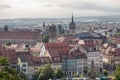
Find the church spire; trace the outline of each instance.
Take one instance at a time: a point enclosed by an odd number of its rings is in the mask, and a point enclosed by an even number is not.
[[[73,12],[72,14],[72,23],[74,23]]]
[[[72,16],[71,20],[72,20],[70,24],[69,25],[70,34],[75,34],[76,30],[75,32],[76,26],[75,27],[76,24],[74,22],[73,14],[72,12]]]

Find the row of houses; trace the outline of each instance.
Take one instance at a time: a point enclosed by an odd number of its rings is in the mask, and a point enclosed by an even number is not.
[[[19,70],[25,74],[29,77],[32,77],[37,71],[38,73],[38,69],[40,66],[44,66],[46,64],[51,64],[51,67],[54,69],[58,67],[62,68],[63,72],[68,76],[72,76],[76,73],[79,74],[83,74],[87,73],[87,71],[91,69],[92,63],[93,61],[94,63],[94,67],[96,72],[100,72],[100,70],[105,68],[104,64],[105,65],[111,65],[111,68],[115,67],[119,62],[120,61],[119,58],[120,46],[118,42],[120,41],[119,37],[113,37],[109,39],[112,42],[103,44],[104,40],[103,38],[93,38],[87,39],[90,37],[83,39],[81,39],[75,36],[71,36],[65,37],[61,36],[63,37],[58,37],[56,41],[55,42],[45,43],[40,42],[36,41],[39,42],[33,47],[30,46],[25,44],[16,44],[19,46],[17,46],[14,44],[8,47],[9,46],[0,46],[0,55],[1,55],[9,59],[9,62],[11,66],[12,67]],[[37,39],[38,38],[34,39],[37,40]]]
[[[33,48],[25,48],[28,50],[22,49],[24,50],[19,49],[21,50],[16,49],[19,47],[12,49],[14,48],[9,48],[4,46],[3,48],[1,45],[0,51],[0,55],[4,56],[4,57],[8,58],[11,66],[12,67],[19,70],[24,73],[28,76],[31,77],[37,72],[39,67],[44,65],[45,64],[51,64],[51,67],[54,69],[58,67],[61,67],[64,73],[67,75],[73,76],[75,74],[73,73],[83,74],[91,68],[91,62],[94,61],[94,66],[95,64],[96,71],[102,69],[103,67],[103,63],[102,58],[103,56],[95,45],[89,44],[81,44],[77,46],[70,46],[68,43],[64,42],[54,42],[50,43],[41,43],[39,47],[41,48],[39,52],[38,51],[38,56],[34,56],[33,53]]]
[[[45,56],[46,57],[50,57],[50,58],[54,64],[51,65],[55,67],[53,68],[60,67],[61,67],[66,75],[68,75],[72,76],[74,73],[83,74],[89,70],[90,68],[91,70],[91,62],[94,61],[94,64],[96,71],[100,71],[98,70],[103,69],[103,55],[99,50],[97,46],[93,44],[80,44],[76,46],[77,45],[73,46],[74,45],[70,46],[67,42],[53,42],[55,43],[51,43],[43,44],[43,45],[41,49],[40,54],[39,56],[41,57]]]

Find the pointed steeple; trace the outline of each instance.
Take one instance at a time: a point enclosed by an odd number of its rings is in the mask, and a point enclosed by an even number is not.
[[[71,23],[69,25],[69,29],[71,34],[74,34],[75,32],[76,26],[75,25],[77,24],[74,23],[73,12],[72,14]]]
[[[45,27],[45,22],[43,22],[43,27]]]
[[[72,23],[74,23],[73,12],[72,14]]]
[[[71,19],[71,24],[75,24],[74,21],[73,12],[72,15],[72,19],[71,17],[72,21]]]

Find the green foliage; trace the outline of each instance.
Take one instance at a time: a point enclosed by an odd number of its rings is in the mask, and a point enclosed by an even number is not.
[[[72,34],[66,34],[63,36],[72,36]]]
[[[120,80],[120,63],[119,65],[118,63],[117,68],[113,76],[115,77],[115,80]]]
[[[108,71],[104,70],[103,69],[103,74],[106,76],[109,74]]]
[[[43,41],[44,43],[48,43],[49,41],[49,36],[43,36],[42,42]]]
[[[53,77],[60,79],[60,78],[64,77],[64,74],[61,68],[57,68],[53,71],[50,64],[47,64],[45,65],[41,67],[40,66],[39,73],[34,76],[36,79],[38,76],[39,80],[46,80],[53,79]]]
[[[91,79],[95,79],[97,74],[96,73],[94,70],[95,69],[90,69],[92,70],[88,70],[88,77]]]
[[[7,42],[6,45],[9,46],[13,43],[10,42]]]
[[[117,35],[115,36],[120,36],[120,32],[119,32],[115,34]]]
[[[1,67],[0,72],[0,80],[28,80],[26,76],[16,70],[11,68],[8,64],[8,63],[7,59],[1,56],[0,57],[0,63]]]
[[[64,75],[64,74],[61,68],[56,68],[54,72],[54,76],[59,79],[63,77]]]
[[[0,56],[0,65],[4,66],[8,66],[8,60],[4,57]]]
[[[83,78],[83,74],[80,74],[80,78],[82,79]]]
[[[53,78],[53,75],[54,73],[50,65],[51,64],[46,64],[46,65],[40,68],[39,76],[39,80],[48,80]]]
[[[78,77],[80,76],[76,73],[74,73],[73,77]]]

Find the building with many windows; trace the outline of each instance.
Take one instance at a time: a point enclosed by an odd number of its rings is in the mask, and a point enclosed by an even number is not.
[[[23,43],[31,45],[35,45],[36,43],[41,41],[41,36],[40,32],[31,31],[25,30],[27,31],[21,31],[23,30],[19,31],[0,31],[0,43],[5,44],[9,42],[12,43],[20,44]]]
[[[70,54],[66,55],[63,55],[62,58],[62,68],[64,72],[67,76],[72,76],[76,73],[80,75],[81,74],[83,74],[86,70],[87,72],[87,56],[83,53],[80,51],[79,47],[76,49],[72,48],[74,49],[68,53]]]
[[[87,57],[87,61],[88,69],[91,69],[91,62],[94,61],[94,66],[97,72],[98,71],[99,72],[102,68],[103,70],[103,54],[99,51],[98,47],[93,44],[82,44],[81,46],[85,49],[87,53],[86,52]]]
[[[42,46],[39,56],[42,57],[43,56],[44,57],[45,56],[50,58],[52,65],[51,64],[52,68],[61,67],[62,67],[62,57],[63,55],[67,55],[68,54],[70,49],[71,49],[69,45],[65,42],[53,42],[51,43],[47,43]]]

